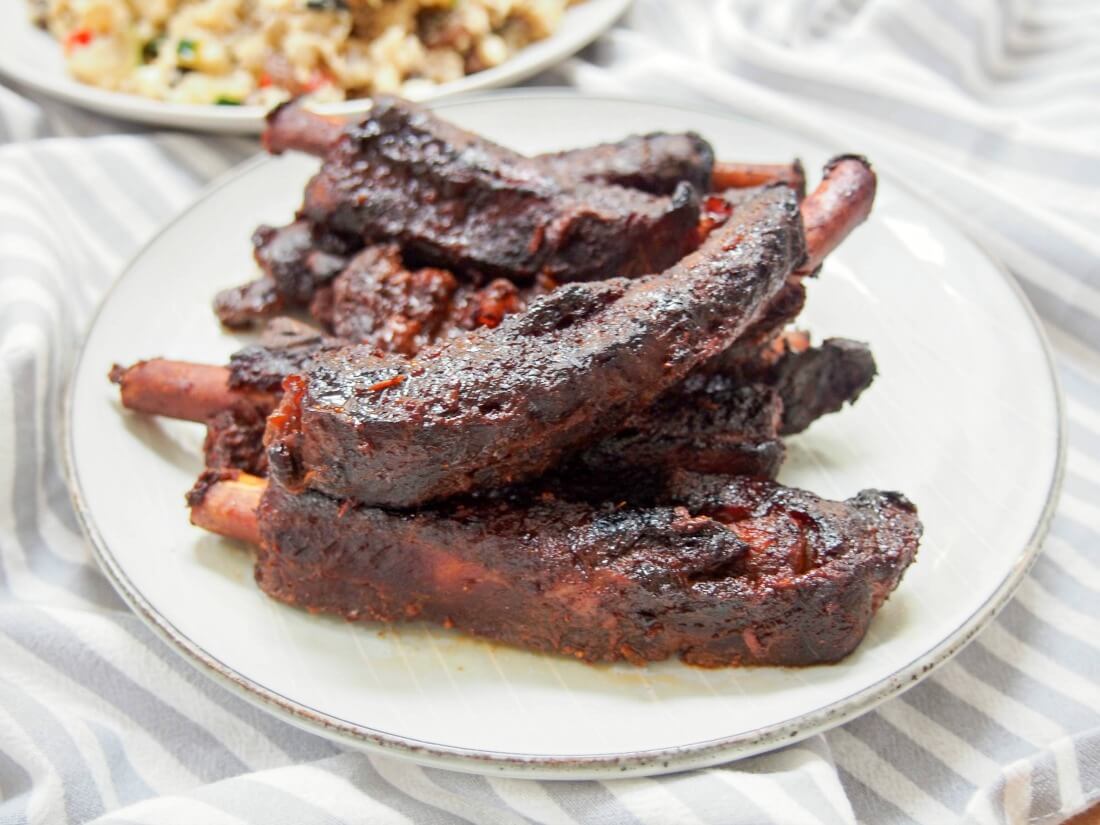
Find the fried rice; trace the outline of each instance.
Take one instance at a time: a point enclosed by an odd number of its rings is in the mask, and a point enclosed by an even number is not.
[[[308,95],[321,103],[392,91],[416,98],[435,86],[499,64],[525,46],[554,32],[567,6],[578,0],[30,0],[33,17],[63,44],[68,69],[75,78],[90,85],[171,102],[272,105],[293,96]]]

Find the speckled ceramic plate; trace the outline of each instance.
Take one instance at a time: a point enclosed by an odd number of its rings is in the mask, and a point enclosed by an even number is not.
[[[167,127],[227,133],[257,133],[262,129],[265,110],[258,106],[225,106],[169,103],[106,90],[80,83],[71,77],[66,70],[61,44],[30,22],[27,0],[3,0],[0,4],[0,75],[70,104],[115,117]],[[515,84],[563,60],[582,49],[610,27],[631,5],[632,0],[586,0],[567,11],[560,26],[551,37],[528,46],[500,65],[439,86],[423,96],[423,100],[433,100]],[[368,100],[359,100],[315,106],[321,112],[343,115],[362,112],[370,105]]]
[[[208,308],[215,290],[253,276],[248,238],[255,224],[288,220],[317,161],[298,155],[252,162],[218,184],[146,246],[119,278],[92,326],[72,384],[68,444],[74,495],[100,562],[125,598],[175,649],[225,685],[289,721],[344,742],[457,769],[572,778],[623,773],[652,773],[710,764],[778,746],[851,718],[911,685],[961,647],[1004,603],[1030,563],[1045,529],[1060,475],[1060,408],[1047,350],[1030,309],[1000,268],[932,208],[913,197],[884,170],[874,216],[826,263],[801,321],[818,336],[842,335],[871,342],[881,374],[858,404],[792,439],[781,480],[832,497],[846,497],[865,487],[899,489],[916,501],[927,529],[919,557],[857,651],[841,664],[804,669],[695,669],[672,661],[650,667],[596,666],[476,641],[438,627],[353,625],[292,609],[265,598],[253,584],[249,550],[189,526],[182,498],[200,469],[201,427],[127,414],[105,376],[109,365],[155,355],[219,363],[243,342],[221,330]],[[569,147],[656,129],[697,129],[726,157],[777,161],[799,155],[816,171],[831,152],[811,141],[761,124],[663,105],[526,92],[442,105],[443,115],[499,141],[529,152]]]

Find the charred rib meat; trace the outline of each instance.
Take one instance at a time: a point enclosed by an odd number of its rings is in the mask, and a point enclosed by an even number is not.
[[[496,279],[481,287],[459,280],[447,270],[430,267],[407,269],[396,244],[369,247],[354,258],[333,283],[323,302],[314,301],[313,316],[336,336],[349,342],[363,343],[382,351],[412,356],[429,345],[480,327],[497,327],[506,315],[523,311],[531,300],[550,291],[554,287],[541,279],[530,285],[521,286],[504,279]]]
[[[814,419],[854,401],[874,377],[874,362],[865,343],[829,338],[820,348],[809,348],[807,335],[793,332],[727,366],[725,373],[696,372],[665,393],[648,409],[629,418],[620,430],[594,443],[569,460],[562,472],[568,477],[585,476],[589,484],[614,489],[626,473],[662,478],[680,468],[697,472],[775,477],[785,452],[779,434],[800,431]],[[132,372],[118,368],[116,378],[127,385],[124,404],[160,414],[180,414],[207,423],[206,467],[235,468],[265,476],[267,465],[262,439],[267,415],[275,405],[285,377],[307,371],[319,350],[340,346],[310,328],[279,318],[264,335],[265,345],[253,345],[233,355],[228,368],[144,361]],[[205,385],[217,385],[215,392],[203,392]],[[186,400],[175,388],[185,388]],[[196,409],[178,406],[185,401]]]
[[[566,185],[582,183],[600,183],[626,187],[660,195],[672,195],[681,182],[690,183],[699,194],[710,190],[714,163],[713,150],[708,142],[695,133],[652,133],[628,137],[621,141],[532,157],[532,162],[541,171]]]
[[[775,389],[783,402],[782,435],[791,435],[805,430],[811,423],[824,415],[838,411],[846,403],[854,403],[872,382],[878,370],[869,347],[864,343],[841,338],[831,338],[812,348],[807,333],[797,331],[779,336],[752,356],[735,361],[725,358],[722,375],[738,384],[762,383]]]
[[[295,494],[269,483],[251,523],[243,501],[255,500],[262,488],[241,484],[232,473],[206,476],[191,494],[192,518],[198,524],[246,538],[259,534],[256,581],[269,596],[301,607],[357,619],[388,621],[424,620],[525,648],[573,655],[587,661],[627,660],[639,664],[677,656],[692,664],[714,667],[738,664],[805,665],[840,660],[861,642],[870,620],[914,558],[921,531],[913,506],[899,494],[867,490],[844,502],[825,501],[812,494],[759,480],[680,474],[669,480],[669,488],[628,504],[593,504],[556,495],[521,493],[403,513],[344,503],[315,492]]]
[[[682,469],[701,473],[775,478],[786,453],[779,434],[784,408],[777,390],[764,384],[748,384],[726,376],[712,375],[682,383],[664,394],[648,409],[627,420],[623,428],[584,449],[567,463],[563,472],[567,478],[584,478],[587,485],[607,489],[610,498],[626,479],[639,477],[664,478]]]
[[[531,164],[542,174],[568,187],[583,183],[602,183],[637,189],[654,194],[671,195],[681,181],[687,181],[700,192],[710,191],[715,162],[713,150],[707,141],[695,133],[655,133],[635,135],[616,142],[539,155],[530,158]],[[294,102],[277,107],[269,114],[263,138],[264,148],[273,155],[292,150],[324,157],[338,144],[346,129],[346,124],[309,111]],[[754,185],[765,181],[754,179]]]
[[[315,227],[323,226],[335,236],[363,241],[397,241],[406,253],[433,264],[521,281],[545,274],[558,281],[585,280],[613,275],[628,276],[664,270],[691,249],[699,210],[698,195],[690,184],[680,183],[669,198],[622,187],[584,183],[568,187],[546,175],[529,159],[461,130],[406,102],[379,98],[364,121],[348,127],[326,156],[320,171],[308,185],[300,215]]]
[[[663,274],[630,281],[620,279],[563,286],[492,330],[480,330],[422,352],[413,360],[380,357],[365,347],[351,347],[320,354],[298,391],[285,395],[277,427],[270,427],[272,470],[290,485],[303,484],[330,494],[384,506],[407,507],[469,490],[503,486],[547,471],[565,454],[615,430],[700,364],[731,344],[805,256],[796,197],[787,186],[766,190],[742,208],[696,252]]]

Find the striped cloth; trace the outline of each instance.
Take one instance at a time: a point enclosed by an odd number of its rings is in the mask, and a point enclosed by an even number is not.
[[[556,783],[470,777],[351,752],[274,720],[210,683],[157,641],[121,603],[93,563],[75,521],[58,467],[59,396],[89,314],[127,256],[191,200],[202,185],[256,149],[252,141],[144,132],[0,87],[0,485],[0,824],[13,823],[490,823],[1056,823],[1100,798],[1100,261],[1100,5],[1094,0],[676,0],[640,0],[625,21],[588,51],[534,82],[689,101],[754,116],[867,151],[952,215],[1010,267],[1047,323],[1067,401],[1070,440],[1065,491],[1043,554],[1000,618],[933,678],[857,720],[792,748],[716,769],[654,779]]]

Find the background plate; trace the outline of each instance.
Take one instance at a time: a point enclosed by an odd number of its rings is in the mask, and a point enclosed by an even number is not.
[[[168,103],[93,87],[74,80],[66,71],[61,44],[30,22],[26,0],[1,0],[0,5],[0,74],[35,90],[77,106],[115,117],[168,127],[235,133],[256,133],[262,129],[265,109],[257,106],[226,106]],[[517,83],[563,60],[583,48],[612,26],[631,4],[632,0],[587,0],[567,11],[560,27],[551,37],[528,46],[501,65],[440,86],[423,99],[438,99]],[[369,100],[362,99],[347,102],[314,106],[318,111],[335,114],[351,114],[364,111],[369,105]]]
[[[1044,342],[1027,305],[999,267],[946,221],[884,176],[872,219],[829,259],[801,320],[816,336],[843,335],[871,342],[881,375],[856,406],[824,420],[791,441],[782,481],[842,499],[867,486],[902,490],[916,502],[927,529],[919,557],[855,654],[838,665],[795,670],[774,668],[701,670],[670,662],[644,668],[590,665],[476,641],[437,627],[358,625],[308,614],[266,599],[252,582],[250,556],[244,548],[189,526],[181,498],[200,470],[201,427],[126,413],[105,376],[110,365],[159,355],[220,363],[243,342],[220,329],[208,307],[215,290],[253,277],[248,238],[256,223],[288,221],[317,162],[298,155],[253,162],[206,194],[137,256],[108,295],[89,333],[71,388],[68,447],[76,502],[103,566],[129,602],[166,638],[222,681],[290,721],[348,742],[454,768],[575,778],[615,772],[650,773],[709,764],[778,746],[852,717],[911,684],[960,647],[1005,601],[1033,558],[1050,513],[1061,467],[1059,401]],[[816,171],[830,153],[807,140],[764,125],[668,106],[549,93],[500,95],[441,106],[444,116],[527,153],[569,147],[657,129],[694,129],[711,139],[722,157],[764,161],[800,156]]]

